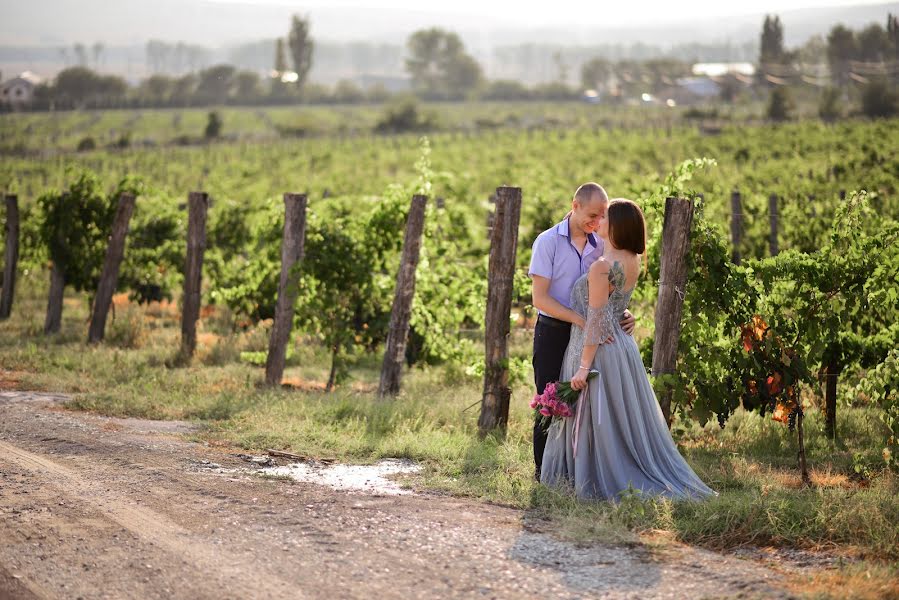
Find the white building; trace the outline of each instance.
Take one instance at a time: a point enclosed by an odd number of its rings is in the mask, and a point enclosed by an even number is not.
[[[41,81],[40,77],[29,71],[25,71],[16,77],[0,84],[0,103],[10,106],[15,109],[22,108],[30,104],[33,98],[35,88]]]

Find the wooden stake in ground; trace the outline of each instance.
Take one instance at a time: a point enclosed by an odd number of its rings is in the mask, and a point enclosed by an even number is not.
[[[495,216],[491,236],[488,276],[488,292],[485,331],[485,365],[484,388],[478,425],[481,437],[497,429],[505,431],[508,419],[510,396],[508,361],[508,338],[510,331],[510,316],[521,204],[521,188],[501,187],[497,189]]]
[[[209,198],[206,192],[190,192],[188,200],[188,234],[182,306],[182,333],[180,359],[187,361],[192,357],[196,347],[196,323],[199,317],[201,297],[202,265],[206,242],[206,223]]]
[[[837,387],[839,375],[841,370],[839,365],[831,359],[825,367],[824,371],[825,383],[825,434],[830,440],[835,440],[836,422],[837,398]]]
[[[690,235],[694,210],[693,204],[689,199],[666,198],[662,239],[659,293],[655,313],[655,333],[653,353],[652,374],[656,376],[675,372],[687,275],[687,255],[690,245]],[[659,400],[665,418],[670,428],[671,420],[671,391],[663,391]]]
[[[14,297],[17,269],[19,241],[19,213],[16,195],[5,195],[5,241],[4,264],[2,287],[0,291],[0,320],[9,318]]]
[[[104,338],[105,326],[108,313],[117,284],[119,270],[124,254],[125,243],[130,220],[135,206],[135,195],[124,193],[120,196],[102,272],[94,301],[88,337],[88,343],[98,343]]]
[[[44,328],[44,334],[54,334],[59,332],[61,325],[61,320],[65,282],[65,273],[64,268],[58,261],[54,261],[52,265],[50,276],[50,286],[48,296],[48,302]]]
[[[303,258],[304,248],[307,198],[305,194],[285,193],[284,197],[285,209],[285,221],[281,252],[282,262],[277,302],[266,363],[266,384],[272,386],[280,385],[285,365],[287,344],[289,340],[294,316],[293,311],[297,296],[298,275],[295,266]]]
[[[778,228],[778,199],[777,195],[772,193],[769,197],[769,223],[770,227],[769,238],[769,248],[771,256],[777,256],[779,253]]]
[[[410,323],[416,279],[416,270],[419,259],[427,199],[425,195],[413,195],[406,225],[400,265],[392,308],[385,353],[381,371],[378,393],[380,397],[397,395],[400,391],[402,371]]]
[[[741,196],[739,191],[734,190],[731,195],[731,218],[730,227],[732,246],[732,262],[739,265],[741,261],[741,256],[740,249],[742,237],[743,224],[742,215]]]

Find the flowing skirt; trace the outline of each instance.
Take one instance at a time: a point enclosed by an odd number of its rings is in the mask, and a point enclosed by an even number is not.
[[[599,346],[592,366],[600,374],[589,381],[587,392],[581,395],[575,417],[557,420],[551,425],[541,470],[541,482],[550,486],[569,485],[582,498],[615,500],[630,487],[640,491],[642,495],[661,495],[678,499],[699,499],[717,494],[700,480],[681,455],[672,439],[641,359],[635,340],[618,328],[613,342]],[[574,326],[561,373],[561,381],[570,380],[579,365],[584,335],[583,329]]]

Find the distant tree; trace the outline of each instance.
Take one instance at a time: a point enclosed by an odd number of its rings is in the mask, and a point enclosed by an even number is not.
[[[312,65],[314,43],[309,33],[310,25],[308,18],[302,19],[295,15],[292,18],[288,41],[295,71],[298,77],[296,84],[301,88],[305,82]]]
[[[495,80],[488,83],[482,91],[480,97],[486,100],[525,100],[531,98],[532,92],[520,82],[516,80]]]
[[[99,68],[101,56],[103,52],[104,48],[104,44],[98,41],[92,45],[92,49],[94,68]]]
[[[858,41],[854,32],[843,25],[839,24],[832,28],[827,38],[827,55],[832,77],[838,85],[843,86],[847,85],[849,80],[849,61],[857,60],[859,52]]]
[[[822,64],[827,62],[827,43],[823,36],[817,34],[810,37],[798,50],[798,59],[802,64],[813,65]]]
[[[143,102],[152,105],[163,105],[168,102],[174,86],[174,80],[170,76],[157,74],[149,77],[141,82],[137,90],[137,96]]]
[[[73,48],[77,63],[80,66],[87,67],[88,63],[88,59],[87,50],[84,44],[80,43],[76,43]]]
[[[772,90],[769,99],[767,110],[767,116],[770,120],[778,122],[785,121],[791,118],[791,114],[794,106],[792,98],[786,86],[778,86]]]
[[[187,106],[191,104],[198,81],[196,74],[189,73],[174,80],[173,83],[170,97],[173,104],[180,106]]]
[[[467,54],[458,34],[437,28],[414,32],[407,41],[408,56],[406,60],[406,69],[411,76],[415,88],[424,95],[435,98],[459,98],[475,89],[480,83],[482,78],[481,67],[471,56]]]
[[[86,67],[77,66],[65,69],[57,75],[53,92],[55,99],[76,106],[108,106],[117,104],[127,92],[127,83],[120,77],[111,75],[101,76]]]
[[[759,62],[762,66],[767,63],[782,63],[785,55],[783,26],[778,16],[766,15],[761,33],[760,46]]]
[[[340,103],[358,103],[364,101],[366,97],[362,89],[352,81],[342,79],[335,85],[333,97],[335,102]]]
[[[195,93],[200,103],[225,103],[230,97],[234,88],[234,79],[236,71],[234,65],[221,64],[203,70],[198,73],[198,80]]]
[[[648,80],[650,87],[654,92],[663,87],[674,85],[678,78],[686,77],[692,75],[692,65],[687,62],[671,58],[653,58],[643,62],[641,78],[646,82]]]
[[[594,89],[601,93],[607,93],[610,79],[613,73],[612,65],[608,60],[596,57],[584,63],[581,68],[581,84],[584,89]]]
[[[557,81],[564,84],[567,83],[568,75],[568,66],[565,61],[561,51],[559,50],[553,52],[552,58],[557,72]]]
[[[860,60],[870,62],[878,62],[886,60],[892,55],[892,46],[891,41],[887,33],[880,24],[873,23],[863,29],[857,36],[859,53],[858,55]]]
[[[887,19],[887,36],[890,42],[892,50],[892,56],[891,60],[899,60],[899,17],[889,13]]]
[[[151,71],[155,73],[166,71],[170,49],[167,43],[157,40],[149,40],[146,45],[146,54],[147,62]]]
[[[285,46],[283,37],[276,40],[275,53],[275,60],[274,71],[280,76],[287,72],[289,67],[287,61]]]
[[[820,100],[818,110],[819,117],[823,120],[829,122],[835,121],[841,117],[843,112],[841,104],[841,92],[836,87],[828,87],[823,90]]]
[[[282,98],[287,95],[287,87],[283,80],[284,75],[288,70],[288,66],[286,54],[285,45],[283,38],[277,38],[275,48],[275,62],[272,77],[271,95],[275,97]]]
[[[261,78],[257,73],[247,70],[241,70],[234,77],[234,96],[239,102],[246,103],[254,102],[260,98],[262,94],[261,89]]]

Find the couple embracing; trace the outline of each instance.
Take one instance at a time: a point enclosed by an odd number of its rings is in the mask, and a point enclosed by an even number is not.
[[[551,421],[537,419],[534,429],[534,454],[537,479],[548,486],[570,485],[579,497],[614,500],[630,487],[647,495],[697,499],[716,494],[694,474],[674,444],[632,335],[636,321],[627,308],[641,271],[641,258],[645,251],[646,233],[643,213],[634,202],[620,198],[610,201],[604,189],[596,183],[586,183],[575,191],[571,211],[563,221],[537,236],[528,275],[532,278],[533,302],[539,313],[535,331],[533,364],[538,395],[553,381],[570,381],[571,388],[581,392],[573,417]]]

